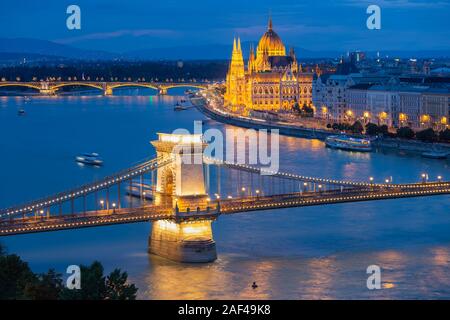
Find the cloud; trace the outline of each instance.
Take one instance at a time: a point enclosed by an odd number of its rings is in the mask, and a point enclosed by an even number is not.
[[[124,29],[126,30],[119,30],[108,32],[89,33],[84,35],[67,38],[59,39],[55,40],[55,42],[66,44],[69,44],[89,40],[102,40],[123,37],[123,36],[140,37],[144,36],[165,37],[175,37],[179,35],[179,32],[174,30],[168,29],[142,29],[130,30]]]
[[[448,7],[450,4],[444,1],[419,0],[344,0],[344,5],[352,6],[365,7],[374,4],[378,5],[383,8],[437,8]]]

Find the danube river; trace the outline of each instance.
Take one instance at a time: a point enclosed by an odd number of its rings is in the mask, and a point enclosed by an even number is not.
[[[117,267],[128,272],[130,281],[136,284],[142,299],[353,299],[377,298],[384,299],[450,298],[450,228],[449,195],[430,198],[406,199],[278,210],[222,217],[213,224],[219,259],[214,263],[201,265],[178,264],[147,254],[147,245],[150,223],[122,225],[0,238],[8,251],[20,255],[37,273],[53,267],[62,274],[70,264],[88,264],[95,260],[101,261],[108,272]],[[155,154],[149,141],[156,138],[156,132],[170,132],[178,128],[193,129],[193,121],[205,119],[196,109],[174,112],[173,106],[179,98],[172,96],[138,96],[126,91],[120,96],[35,97],[27,103],[22,97],[0,97],[0,208],[53,193],[112,173]],[[312,176],[367,180],[370,175],[380,182],[392,176],[394,182],[417,182],[424,171],[433,179],[439,175],[450,180],[449,162],[427,159],[407,154],[381,153],[362,154],[326,149],[321,141],[296,138],[281,137],[281,170]],[[80,167],[74,161],[74,155],[83,152],[99,152],[106,162],[102,168]],[[371,291],[366,288],[366,268],[373,264],[380,265],[383,289]],[[205,125],[224,129],[223,125],[208,120]],[[27,115],[19,117],[16,112],[23,106]],[[250,288],[253,281],[257,281],[258,289]]]

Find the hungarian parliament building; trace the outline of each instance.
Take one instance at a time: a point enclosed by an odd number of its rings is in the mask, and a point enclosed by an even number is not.
[[[251,46],[249,56],[246,67],[244,62],[240,39],[234,39],[231,60],[226,78],[226,92],[224,96],[226,106],[233,110],[248,113],[252,110],[269,111],[290,111],[297,103],[300,108],[304,106],[313,107],[312,100],[312,92],[313,74],[304,72],[298,62],[293,48],[286,55],[286,49],[281,39],[273,29],[272,20],[269,17],[268,29],[261,38],[255,51]]]

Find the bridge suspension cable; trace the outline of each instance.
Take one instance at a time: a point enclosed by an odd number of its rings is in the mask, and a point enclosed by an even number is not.
[[[10,217],[13,215],[18,215],[28,213],[65,202],[72,201],[77,198],[82,197],[100,190],[107,189],[112,186],[154,170],[158,168],[166,165],[172,162],[172,159],[163,159],[155,158],[138,164],[132,167],[106,177],[100,180],[90,183],[59,193],[20,205],[0,210],[0,218]]]

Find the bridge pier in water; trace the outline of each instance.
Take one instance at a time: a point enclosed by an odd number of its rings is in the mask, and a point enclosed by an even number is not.
[[[210,207],[204,179],[203,156],[203,151],[206,146],[203,142],[201,135],[158,134],[158,140],[152,142],[157,152],[157,157],[162,163],[169,158],[173,160],[166,166],[158,167],[155,204],[169,202],[173,209],[173,218],[153,222],[149,242],[149,252],[177,262],[192,263],[211,262],[217,259],[216,247],[211,226],[219,213],[219,207]]]
[[[167,95],[168,93],[168,89],[166,88],[160,88],[158,94],[161,95]]]
[[[105,95],[103,96],[108,96],[113,95],[113,89],[109,87],[105,87],[104,90],[103,94]]]

